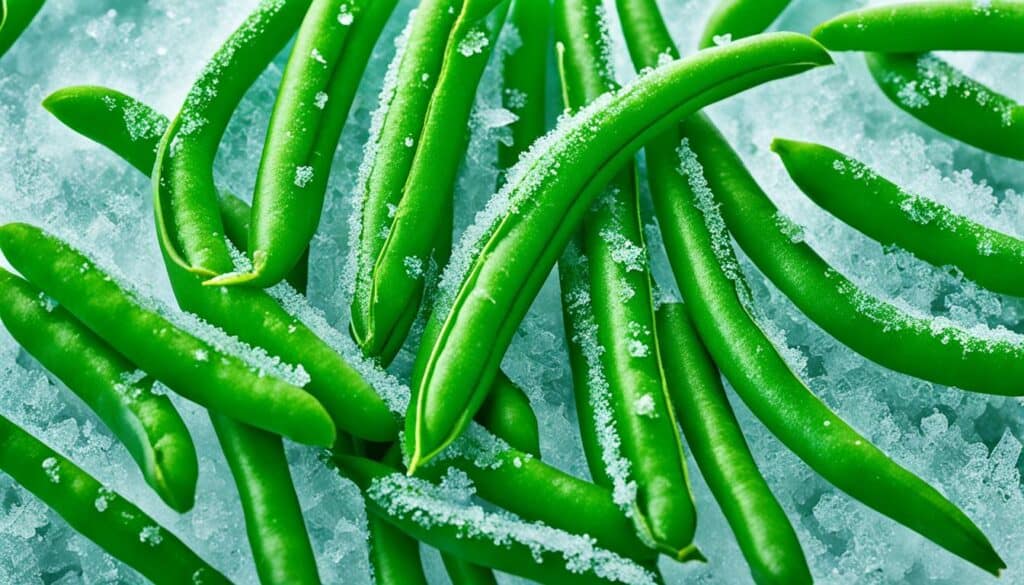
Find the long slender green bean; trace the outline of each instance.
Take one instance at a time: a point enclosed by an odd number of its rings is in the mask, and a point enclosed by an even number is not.
[[[368,144],[360,175],[361,223],[356,254],[356,280],[352,306],[352,334],[367,355],[388,363],[403,343],[418,311],[431,262],[441,267],[447,259],[451,240],[454,181],[468,141],[467,126],[476,95],[476,90],[508,10],[508,0],[431,0],[420,5],[411,23],[410,37],[394,63],[396,77],[386,82],[377,116],[380,124]]]
[[[677,303],[661,306],[656,317],[666,381],[679,421],[700,470],[726,517],[757,583],[799,584],[811,582],[811,576],[803,553],[792,526],[759,472],[726,399],[718,370],[692,326],[683,306]],[[627,46],[637,69],[657,66],[667,52],[671,57],[678,54],[655,0],[618,0],[617,5]]]
[[[903,54],[867,53],[865,57],[869,70],[883,93],[898,107],[933,128],[960,141],[999,155],[1024,160],[1024,106],[969,77],[942,59],[932,54]]]
[[[711,355],[747,405],[785,445],[831,483],[854,498],[914,530],[943,547],[994,574],[1005,566],[982,532],[959,509],[928,484],[897,464],[830,410],[798,379],[751,315],[749,293],[733,253],[723,218],[716,212],[715,195],[727,196],[708,187],[709,182],[733,178],[718,171],[705,176],[701,160],[684,140],[676,153],[670,138],[647,149],[648,172],[656,210],[669,259],[696,326]],[[685,136],[694,136],[695,123],[704,122],[698,115],[682,124]],[[716,155],[706,162],[720,165],[723,158]],[[702,136],[694,144],[708,144]]]
[[[763,32],[780,16],[792,0],[719,0],[707,22],[699,42],[700,49],[714,46],[718,42],[735,40]]]
[[[1014,52],[1024,51],[1024,4],[1015,0],[919,0],[864,8],[842,14],[817,26],[811,34],[830,50],[843,51],[853,50],[898,53],[913,53],[937,50],[1005,51]]]
[[[499,144],[499,167],[503,170],[512,167],[533,142],[546,132],[546,105],[547,59],[550,42],[552,13],[550,0],[513,0],[508,17],[509,25],[516,29],[521,45],[505,57],[502,63],[502,103],[504,108],[516,114],[517,118],[510,126],[512,134],[511,144]]]
[[[72,528],[94,542],[115,558],[128,565],[155,583],[178,585],[186,582],[200,585],[229,584],[227,578],[196,555],[188,546],[129,501],[101,484],[90,475],[7,419],[0,415],[0,469],[62,516]]]
[[[335,437],[335,429],[328,414],[316,399],[303,390],[276,377],[265,375],[243,361],[180,329],[154,310],[144,307],[134,295],[124,290],[90,259],[67,244],[35,227],[25,224],[12,223],[0,227],[0,248],[11,265],[29,281],[58,302],[81,322],[125,357],[181,395],[215,411],[260,428],[281,434],[299,442],[317,445],[330,445]]]
[[[372,387],[327,344],[265,292],[241,287],[215,288],[202,286],[202,279],[184,270],[165,255],[166,265],[176,297],[183,309],[194,312],[246,342],[266,349],[286,362],[301,365],[310,376],[309,391],[323,403],[339,428],[366,439],[384,441],[397,435],[397,423]],[[106,146],[139,169],[152,169],[155,161],[152,147],[166,118],[139,101],[109,89],[85,86],[61,89],[43,102],[51,112],[73,129]],[[220,208],[229,236],[244,242],[248,236],[242,230],[249,211],[239,199],[223,194],[220,198]],[[170,249],[169,237],[161,237],[162,250]]]
[[[1024,296],[1024,241],[996,231],[954,213],[948,208],[932,200],[905,191],[859,161],[823,145],[775,138],[772,148],[781,158],[794,182],[816,203],[839,219],[885,245],[896,245],[937,266],[956,266],[966,276],[982,286],[1001,293]],[[980,375],[985,369],[1000,380],[1014,377],[1004,364],[976,365],[969,370]],[[1022,386],[1009,384],[1008,391]]]
[[[832,62],[819,44],[802,35],[779,33],[740,41],[670,64],[584,109],[537,143],[513,170],[507,183],[463,239],[463,245],[442,278],[438,302],[427,325],[413,376],[413,393],[405,438],[411,458],[410,471],[438,453],[460,434],[485,398],[512,335],[549,272],[596,196],[645,141],[700,107],[761,83]],[[573,168],[573,172],[558,172],[558,168]]]
[[[29,25],[44,4],[46,0],[0,0],[0,59],[5,54]]]
[[[368,60],[397,0],[314,0],[299,30],[282,80],[264,148],[253,201],[249,251],[253,269],[244,273],[228,273],[207,281],[208,285],[246,284],[263,287],[277,284],[299,262],[317,228],[336,147]]]
[[[139,467],[145,480],[168,505],[182,513],[193,507],[198,471],[196,452],[188,429],[168,398],[153,391],[153,381],[79,322],[65,309],[47,298],[41,290],[0,268],[0,318],[14,339],[87,404],[124,445]]]
[[[590,441],[585,450],[591,469],[604,467],[595,477],[614,491],[617,501],[629,512],[643,538],[655,543],[658,549],[678,560],[702,558],[692,543],[696,528],[696,512],[691,494],[681,439],[664,382],[654,314],[652,288],[640,215],[634,166],[629,164],[611,183],[584,217],[578,238],[579,248],[571,244],[559,263],[566,327],[574,378],[578,406],[581,427],[589,427],[582,435]],[[613,74],[603,4],[598,0],[555,0],[556,39],[561,50],[559,66],[568,107],[577,109],[618,87]]]
[[[344,474],[364,490],[368,512],[377,516],[417,539],[461,559],[550,584],[602,583],[611,582],[634,584],[659,582],[659,577],[648,568],[598,547],[589,537],[577,536],[537,523],[526,522],[506,513],[489,513],[465,500],[472,492],[473,486],[465,476],[456,472],[447,474],[439,487],[422,479],[405,477],[388,466],[358,457],[339,455],[334,457]]]
[[[759,471],[728,401],[717,370],[693,327],[685,308],[680,302],[662,305],[658,310],[658,333],[662,342],[666,378],[673,398],[673,402],[688,444],[706,482],[724,514],[750,567],[754,581],[760,585],[795,585],[812,583],[812,578],[794,529]]]

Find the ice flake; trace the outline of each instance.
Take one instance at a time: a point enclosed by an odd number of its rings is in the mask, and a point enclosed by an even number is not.
[[[294,185],[300,188],[304,188],[310,184],[314,177],[314,170],[312,166],[298,166],[295,170]]]
[[[483,53],[490,43],[487,33],[483,30],[477,29],[469,31],[459,43],[456,50],[465,57],[471,57],[475,55]]]

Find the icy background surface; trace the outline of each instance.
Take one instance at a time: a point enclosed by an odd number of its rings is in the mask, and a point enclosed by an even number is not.
[[[38,105],[48,93],[71,84],[103,84],[134,95],[172,115],[204,62],[256,4],[256,0],[50,0],[18,44],[0,62],[0,221],[25,220],[88,243],[93,254],[117,265],[121,272],[173,303],[153,231],[149,180],[111,154],[63,127]],[[827,216],[796,190],[768,146],[774,136],[822,142],[861,159],[895,181],[1005,232],[1024,237],[1024,163],[987,155],[937,134],[891,105],[871,81],[859,54],[836,54],[837,65],[756,89],[709,110],[779,207],[805,228],[805,239],[839,270],[881,298],[901,298],[916,308],[966,324],[1000,325],[1024,333],[1024,302],[983,291],[960,276],[929,266],[900,251],[886,250]],[[939,488],[981,525],[1010,566],[1000,583],[1024,583],[1024,500],[1021,489],[1022,404],[1016,399],[974,395],[889,372],[846,349],[810,323],[747,262],[745,266],[758,302],[799,359],[793,363],[820,397],[894,458]],[[200,452],[200,482],[195,510],[177,516],[149,491],[127,453],[69,391],[54,383],[4,332],[0,334],[0,411],[137,503],[239,583],[256,582],[233,482],[204,412],[177,399]],[[822,583],[993,583],[994,579],[836,491],[780,446],[737,400],[733,402],[766,477],[795,525],[816,579]],[[0,583],[136,583],[142,579],[75,533],[31,495],[0,474]],[[508,373],[528,390],[541,423],[544,459],[572,473],[586,477],[575,425],[556,280],[550,278],[505,360]],[[348,202],[381,79],[411,1],[403,0],[378,47],[340,143],[321,230],[314,242],[311,299],[342,327],[347,303],[339,280],[346,254]],[[290,445],[289,458],[325,583],[369,583],[363,508],[355,488],[321,465],[314,451]],[[228,131],[218,161],[218,182],[241,196],[251,193],[270,112],[286,55],[282,54],[249,94]],[[700,516],[697,544],[711,560],[707,565],[662,563],[668,583],[750,583],[749,573],[725,522],[697,472],[693,474]],[[492,193],[496,114],[480,116],[460,182],[457,224],[463,228]],[[1024,56],[961,54],[943,56],[998,91],[1024,101]],[[663,9],[680,46],[691,51],[712,3],[708,0],[664,0]],[[775,27],[806,32],[823,19],[864,3],[845,0],[796,0]],[[437,552],[425,549],[424,561],[433,583],[448,583]],[[479,108],[494,108],[498,101],[494,71],[485,78]],[[672,282],[656,240],[651,238],[660,282]],[[616,56],[623,74],[632,70],[621,42]]]

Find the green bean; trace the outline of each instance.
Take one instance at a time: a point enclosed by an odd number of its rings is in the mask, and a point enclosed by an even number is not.
[[[559,263],[565,319],[578,408],[581,427],[589,427],[582,435],[588,439],[585,451],[591,469],[604,467],[594,477],[612,490],[618,503],[628,510],[643,538],[657,544],[657,548],[677,560],[703,559],[693,544],[696,520],[682,443],[664,382],[654,316],[651,281],[639,211],[635,171],[632,164],[617,175],[583,219],[577,246],[572,244]],[[555,20],[564,90],[569,108],[577,109],[618,87],[608,57],[611,53],[601,0],[555,0]]]
[[[73,463],[51,449],[5,417],[0,416],[0,469],[58,513],[70,526],[113,556],[157,584],[174,584],[189,583],[208,585],[230,582],[227,578],[196,555],[188,546],[129,501],[106,487]]]
[[[158,229],[172,288],[182,308],[197,314],[246,342],[266,350],[286,362],[301,365],[310,376],[309,391],[325,405],[338,427],[359,437],[381,441],[393,439],[397,434],[397,423],[373,388],[327,344],[269,295],[260,290],[238,287],[211,288],[202,285],[203,278],[190,273],[171,260],[169,251],[173,246],[168,229]],[[92,86],[61,89],[43,102],[51,112],[74,129],[104,145],[140,169],[153,169],[155,159],[150,148],[165,118],[141,102],[112,90]],[[229,230],[237,232],[242,222],[236,219],[239,201],[228,196],[220,196],[220,209]],[[235,234],[238,240],[245,241],[245,234]],[[221,92],[217,98],[232,99]]]
[[[316,400],[302,389],[256,370],[239,359],[180,329],[158,313],[143,306],[135,295],[127,292],[82,253],[38,228],[25,224],[11,223],[0,227],[0,246],[9,263],[28,280],[58,302],[81,322],[125,357],[181,395],[210,409],[251,425],[284,435],[298,442],[319,445],[330,445],[335,437],[335,429],[326,411]]]
[[[540,444],[538,424],[535,414],[530,405],[530,401],[525,392],[507,377],[504,373],[499,371],[485,401],[475,417],[478,422],[514,448],[535,457],[540,457]]]
[[[164,251],[166,257],[183,269],[201,276],[211,277],[234,269],[223,237],[223,227],[218,210],[212,163],[231,114],[245,91],[263,71],[267,63],[281,50],[298,27],[312,0],[261,0],[259,6],[233,34],[208,63],[190,90],[179,114],[171,123],[161,142],[153,172],[155,224],[169,245]]]
[[[782,13],[792,0],[719,0],[707,22],[699,42],[700,48],[707,48],[726,40],[730,41],[760,33],[767,29]]]
[[[461,560],[448,554],[442,554],[442,560],[452,585],[497,585],[497,581],[492,571],[488,569],[466,561]]]
[[[219,203],[221,218],[224,225],[225,235],[235,248],[239,250],[246,249],[250,223],[251,209],[249,205],[238,197],[226,192],[220,192],[219,197]],[[306,294],[308,278],[309,246],[307,246],[290,272],[286,274],[284,280],[299,293]]]
[[[791,524],[759,471],[728,401],[717,370],[696,332],[682,303],[668,303],[658,308],[658,333],[662,344],[666,379],[686,439],[701,472],[734,533],[756,583],[785,585],[810,584],[812,580],[802,549]]]
[[[126,448],[139,467],[145,480],[168,505],[180,512],[187,512],[194,504],[198,465],[195,449],[189,431],[169,399],[153,390],[153,381],[81,324],[62,307],[52,302],[36,287],[0,268],[0,318],[14,339],[88,405]]]
[[[4,55],[28,26],[44,4],[46,0],[0,0],[0,58]]]
[[[867,53],[865,57],[869,70],[882,91],[895,105],[929,126],[951,137],[984,150],[1007,157],[1024,160],[1024,106],[969,77],[942,59],[931,54],[901,54]]]
[[[725,201],[746,175],[737,175],[743,165],[725,165],[729,159],[720,151],[711,151],[709,134],[715,129],[699,115],[684,122],[681,133],[687,137],[680,147],[671,135],[646,150],[649,180],[662,235],[675,276],[700,336],[717,364],[755,415],[792,451],[827,480],[853,497],[989,572],[996,573],[1005,566],[982,532],[955,506],[932,487],[887,457],[820,401],[793,372],[752,316],[749,292],[734,256],[725,223],[715,208],[716,201]],[[832,318],[861,322],[840,309],[828,310]],[[806,306],[822,308],[823,289],[816,286],[814,303]],[[715,141],[716,148],[728,148],[727,143]],[[895,353],[901,349],[890,344],[886,349]],[[821,275],[808,269],[802,275]],[[702,165],[709,164],[709,173],[705,174]],[[807,264],[786,264],[806,268]],[[696,155],[690,146],[701,149]]]
[[[264,287],[281,281],[301,258],[318,226],[335,149],[368,60],[397,0],[313,0],[299,31],[284,73],[264,147],[253,200],[252,226],[248,248],[253,268],[245,273],[230,272],[205,282],[209,285],[243,284]]]
[[[450,248],[454,182],[468,142],[468,133],[462,130],[468,124],[478,85],[508,9],[507,0],[432,0],[421,4],[412,20],[409,40],[392,65],[397,77],[385,83],[378,123],[365,154],[360,176],[362,222],[356,247],[356,280],[352,306],[352,334],[367,355],[388,363],[401,347],[418,312],[430,263],[443,266]]]
[[[845,13],[823,23],[814,29],[812,35],[830,50],[843,51],[853,50],[898,53],[909,53],[939,50],[1005,51],[1014,52],[1024,51],[1024,4],[1015,0],[919,0],[908,2],[870,7]]]
[[[615,582],[624,583],[658,583],[660,578],[649,569],[596,546],[591,538],[566,533],[538,523],[527,523],[508,513],[489,513],[476,506],[459,500],[472,493],[472,486],[457,472],[449,473],[440,488],[422,479],[405,477],[388,466],[358,457],[339,455],[335,459],[342,471],[364,491],[368,513],[378,516],[416,539],[461,559],[545,583],[562,584]]]
[[[552,16],[550,0],[513,0],[508,18],[509,24],[515,28],[521,42],[520,46],[505,57],[502,63],[502,103],[504,108],[516,114],[517,118],[510,126],[512,134],[511,144],[499,144],[499,167],[504,170],[513,166],[524,151],[546,131],[546,104],[547,56],[549,48]]]
[[[980,285],[1000,293],[1024,296],[1024,241],[993,230],[954,213],[948,208],[932,200],[905,191],[859,161],[823,145],[775,138],[772,148],[781,158],[794,182],[816,203],[839,219],[885,245],[896,245],[937,266],[953,265]],[[989,370],[1001,380],[1014,375],[1003,364],[975,365],[971,370]]]
[[[369,538],[369,555],[373,572],[373,582],[378,585],[428,585],[422,566],[418,542],[391,524],[374,514],[368,512],[367,519]]]
[[[801,35],[783,33],[742,40],[671,64],[583,110],[536,144],[510,174],[511,178],[463,239],[463,247],[442,278],[438,302],[429,320],[414,371],[414,399],[410,405],[405,438],[411,458],[410,471],[438,453],[461,432],[485,398],[512,335],[567,242],[598,193],[646,140],[693,111],[751,86],[831,62],[821,46]],[[558,172],[559,167],[572,168],[574,172]]]

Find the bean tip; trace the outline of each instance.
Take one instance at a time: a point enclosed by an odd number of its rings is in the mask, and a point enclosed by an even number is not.
[[[214,275],[203,282],[203,286],[232,286],[250,283],[260,277],[260,274],[252,271],[241,272],[237,271]],[[198,274],[199,272],[195,269],[192,271]]]

